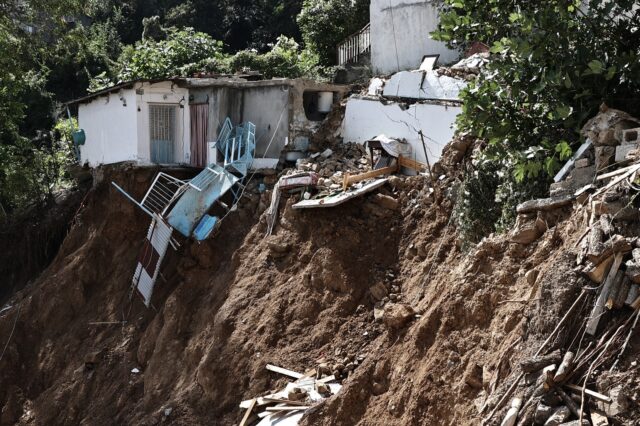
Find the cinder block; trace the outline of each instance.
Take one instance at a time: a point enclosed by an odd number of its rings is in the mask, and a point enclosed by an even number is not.
[[[616,149],[615,161],[618,162],[626,161],[626,157],[628,153],[639,148],[637,143],[630,143],[632,144],[625,143],[625,144],[617,146]]]
[[[631,128],[633,129],[628,129],[623,131],[623,137],[622,144],[629,144],[636,143],[640,142],[640,128]]]

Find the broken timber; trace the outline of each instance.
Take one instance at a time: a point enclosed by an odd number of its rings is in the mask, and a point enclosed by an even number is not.
[[[303,377],[304,377],[304,375],[284,368],[275,366],[270,364],[267,364],[266,369],[270,371],[274,372],[291,377],[295,379],[299,379]]]
[[[383,168],[352,176],[348,173],[345,174],[343,181],[343,191],[346,191],[348,187],[355,183],[365,180],[397,172],[398,168],[397,166],[390,166]]]
[[[587,323],[586,329],[586,333],[593,336],[596,333],[599,323],[601,317],[604,312],[606,302],[608,299],[609,294],[614,283],[615,278],[622,262],[623,256],[621,253],[616,253],[613,264],[602,287],[592,311]]]

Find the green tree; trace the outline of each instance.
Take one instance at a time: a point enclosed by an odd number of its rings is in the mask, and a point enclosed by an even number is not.
[[[119,60],[121,68],[117,76],[118,81],[128,81],[138,79],[149,79],[175,77],[181,76],[186,77],[200,71],[218,71],[223,67],[226,56],[222,50],[222,43],[213,39],[208,34],[197,32],[191,28],[180,29],[170,28],[167,32],[167,39],[158,41],[147,39],[139,41],[135,46],[129,46],[125,48]]]
[[[433,36],[458,48],[469,42],[480,41],[491,46],[492,60],[481,75],[463,93],[463,111],[458,121],[459,130],[485,140],[488,144],[476,169],[481,175],[483,167],[502,177],[493,183],[493,191],[485,191],[488,203],[499,199],[503,222],[511,215],[513,204],[526,198],[544,195],[545,185],[580,142],[579,130],[587,118],[593,115],[602,102],[636,113],[640,112],[636,104],[628,101],[640,95],[640,38],[636,30],[640,20],[633,1],[592,0],[586,8],[578,1],[556,0],[541,2],[514,3],[507,0],[444,0],[448,8],[442,13],[440,29]],[[520,183],[526,180],[537,183],[516,191],[512,182]]]
[[[336,51],[338,44],[351,34],[356,32],[365,26],[369,21],[369,1],[357,0],[304,0],[301,12],[297,18],[306,47],[318,55],[322,65],[334,65],[336,61]]]

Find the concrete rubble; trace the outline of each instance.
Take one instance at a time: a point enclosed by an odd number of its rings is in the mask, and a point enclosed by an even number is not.
[[[580,212],[584,218],[577,232],[581,236],[575,244],[575,272],[583,278],[583,289],[535,356],[525,359],[520,365],[521,374],[512,387],[524,378],[526,387],[518,393],[525,401],[518,415],[518,424],[565,425],[608,425],[612,419],[623,418],[630,409],[629,389],[623,385],[615,385],[616,371],[634,333],[640,316],[640,241],[634,227],[640,219],[634,199],[639,188],[636,182],[640,177],[640,158],[635,156],[637,146],[627,147],[638,142],[638,120],[623,112],[603,107],[599,115],[587,123],[582,134],[589,139],[567,164],[550,188],[551,198],[528,201],[518,206],[516,225],[510,235],[510,242],[524,246],[534,243],[571,210]],[[581,335],[586,341],[577,346],[544,351],[556,333],[561,333],[568,320],[582,322]],[[598,158],[599,148],[609,148],[607,156],[617,151],[620,155],[614,160]],[[503,417],[503,424],[508,424],[513,415],[513,407]],[[527,280],[533,286],[538,278],[527,274]],[[511,392],[507,391],[502,398],[503,403]]]

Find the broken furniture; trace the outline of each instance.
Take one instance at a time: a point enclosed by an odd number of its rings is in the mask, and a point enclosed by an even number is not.
[[[153,218],[142,250],[138,258],[138,264],[133,278],[132,289],[137,289],[143,297],[146,307],[150,305],[151,297],[162,261],[170,244],[176,247],[177,243],[172,241],[172,234],[174,229],[187,238],[192,237],[198,241],[202,241],[209,237],[214,228],[219,222],[218,218],[207,214],[210,208],[246,176],[253,159],[255,151],[255,126],[251,123],[246,123],[233,127],[228,117],[221,128],[216,146],[221,153],[224,160],[222,165],[211,164],[203,169],[197,176],[190,180],[181,180],[160,171],[140,203],[116,184],[111,182],[121,193]]]

